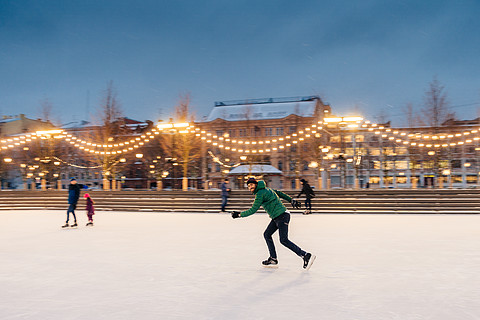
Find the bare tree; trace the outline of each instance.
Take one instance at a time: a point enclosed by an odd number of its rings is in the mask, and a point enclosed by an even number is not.
[[[438,80],[435,76],[430,84],[428,91],[426,91],[424,98],[424,108],[421,110],[427,125],[431,127],[436,128],[440,127],[445,121],[451,119],[455,119],[455,114],[449,111],[449,104],[447,98],[447,94],[442,84]]]
[[[416,119],[417,120],[413,109],[413,105],[410,101],[406,106],[404,110],[405,116],[406,116],[407,124],[410,127],[415,127],[416,123]]]
[[[46,122],[53,123],[61,123],[60,118],[60,117],[53,112],[54,107],[51,101],[47,98],[44,99],[40,101],[40,105],[38,109],[38,118]]]
[[[388,118],[389,117],[388,113],[385,109],[381,109],[375,117],[374,117],[376,122],[382,124],[384,124],[388,122],[389,121]]]
[[[183,132],[180,128],[180,134],[176,129],[172,129],[169,134],[162,135],[161,137],[158,137],[160,145],[167,159],[166,164],[173,164],[171,176],[173,180],[172,188],[175,188],[176,168],[177,164],[180,164],[182,169],[182,189],[186,190],[188,187],[188,178],[195,165],[194,163],[200,158],[200,142],[194,133]],[[190,113],[190,103],[191,99],[189,93],[180,96],[178,104],[175,107],[175,121],[182,123],[192,122],[194,120],[194,116]],[[174,119],[170,119],[171,123]]]
[[[40,114],[39,118],[45,121],[50,121],[51,119],[52,112],[53,106],[51,102],[50,102],[48,98],[44,98],[40,103],[39,114]]]
[[[104,93],[100,107],[98,110],[98,115],[97,119],[100,119],[101,123],[100,130],[96,130],[93,134],[95,137],[96,141],[100,141],[104,144],[108,145],[113,143],[115,136],[121,133],[122,119],[123,112],[117,99],[117,94],[113,86],[113,82],[111,80],[107,85],[107,87]],[[102,165],[104,180],[104,189],[110,189],[108,176],[111,175],[115,180],[115,166],[118,162],[118,156],[105,154],[99,156],[98,160]]]

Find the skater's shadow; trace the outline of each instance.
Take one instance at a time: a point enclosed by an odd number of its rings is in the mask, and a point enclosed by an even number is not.
[[[229,297],[235,297],[227,304],[222,304],[222,308],[218,308],[218,313],[215,314],[214,319],[228,319],[243,318],[245,309],[248,306],[256,305],[271,300],[272,295],[277,296],[288,290],[295,291],[297,287],[302,286],[310,282],[311,276],[308,272],[302,272],[292,279],[291,269],[287,271],[283,270],[265,268],[258,270],[258,275],[250,280],[232,288],[226,292],[222,292],[222,300]],[[217,303],[212,304],[217,306]]]

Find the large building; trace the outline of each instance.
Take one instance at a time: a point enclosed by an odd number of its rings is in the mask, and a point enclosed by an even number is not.
[[[181,130],[171,129],[159,132],[151,121],[140,122],[125,118],[118,119],[115,129],[106,136],[103,128],[85,122],[68,124],[63,127],[71,136],[64,140],[39,138],[23,145],[27,140],[15,141],[27,132],[54,129],[49,123],[20,117],[0,123],[0,128],[11,137],[1,141],[4,161],[0,162],[0,178],[4,187],[17,188],[27,185],[33,188],[42,183],[42,187],[66,187],[69,177],[75,176],[83,182],[97,188],[119,188],[198,189],[217,188],[227,176],[235,189],[245,188],[245,180],[251,176],[266,180],[270,187],[290,190],[299,188],[302,177],[318,189],[343,188],[425,188],[478,187],[480,183],[480,119],[460,121],[450,120],[437,127],[390,128],[390,124],[373,124],[359,117],[340,117],[333,115],[330,107],[317,96],[280,98],[217,102],[205,120],[193,123],[185,136]],[[135,152],[98,152],[123,141]],[[184,147],[193,145],[191,157],[184,158]],[[94,153],[86,152],[90,145],[98,145],[99,141],[104,141]],[[173,127],[176,123],[168,122],[162,127]]]
[[[206,134],[202,138],[204,142],[204,166],[203,177],[209,187],[217,188],[226,176],[233,180],[234,188],[243,188],[246,177],[253,176],[265,179],[272,187],[286,189],[299,189],[299,178],[305,178],[318,188],[426,188],[477,187],[480,183],[480,119],[464,121],[448,121],[437,127],[390,128],[390,124],[373,124],[358,117],[337,117],[333,115],[330,106],[323,103],[319,96],[308,97],[218,102],[205,120],[196,124]]]
[[[217,102],[207,118],[203,121],[194,124],[211,137],[221,137],[224,141],[223,145],[215,145],[215,142],[205,143],[203,175],[208,187],[218,187],[224,178],[229,177],[233,182],[235,188],[243,188],[246,176],[255,176],[266,180],[272,187],[290,189],[295,189],[299,187],[299,180],[306,176],[314,176],[308,166],[311,160],[313,143],[307,141],[284,148],[282,140],[286,137],[296,137],[299,131],[309,128],[331,114],[331,108],[321,100],[319,96],[307,96],[305,97],[258,99],[243,101],[233,101]]]

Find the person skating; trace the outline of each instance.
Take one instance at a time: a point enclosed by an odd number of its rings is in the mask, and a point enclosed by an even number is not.
[[[221,212],[225,212],[226,205],[227,205],[229,194],[231,190],[228,184],[229,184],[229,180],[227,177],[221,185],[221,191],[222,201],[221,208]]]
[[[94,202],[93,200],[88,193],[85,193],[84,198],[86,198],[86,208],[87,212],[88,222],[86,225],[87,226],[93,226],[93,215],[95,214],[94,209]]]
[[[303,214],[311,214],[312,205],[311,204],[311,199],[316,196],[315,195],[313,190],[306,180],[304,179],[299,180],[302,184],[302,189],[298,195],[297,198],[298,198],[302,195],[300,194],[305,194],[306,199],[305,200],[305,210]]]
[[[272,237],[273,233],[278,230],[281,243],[303,259],[303,268],[308,270],[315,260],[316,256],[303,250],[288,239],[288,227],[290,219],[290,214],[280,199],[280,197],[290,202],[294,208],[300,208],[301,204],[283,192],[266,187],[266,183],[262,180],[258,181],[251,177],[247,182],[248,189],[255,195],[255,199],[251,208],[242,212],[236,211],[232,211],[232,218],[246,217],[254,214],[262,205],[268,215],[272,219],[263,234],[270,254],[269,258],[261,263],[265,266],[276,266],[278,262],[276,250]]]
[[[72,213],[74,220],[74,224],[71,225],[71,227],[77,227],[77,222],[76,218],[75,211],[79,198],[82,185],[77,184],[77,182],[75,178],[71,178],[68,191],[68,199],[69,207],[67,211],[67,217],[66,224],[61,227],[64,228],[69,227],[69,214]]]

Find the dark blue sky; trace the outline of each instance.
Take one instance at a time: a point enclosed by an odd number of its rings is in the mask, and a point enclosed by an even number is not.
[[[125,115],[138,120],[168,118],[180,95],[190,93],[192,108],[198,119],[208,114],[215,101],[259,98],[299,96],[317,94],[339,115],[358,113],[373,121],[382,112],[397,125],[403,125],[403,109],[408,102],[420,109],[428,86],[435,76],[445,88],[453,111],[462,119],[477,117],[480,106],[480,2],[476,0],[387,1],[383,0],[349,1],[286,1],[254,0],[160,1],[82,0],[76,1],[0,0],[0,114],[12,115],[22,113],[30,117],[38,117],[41,101],[49,99],[58,120],[64,123],[74,119],[89,119],[96,111],[109,81],[113,83]]]

